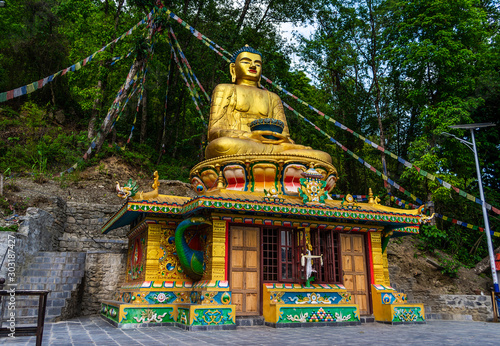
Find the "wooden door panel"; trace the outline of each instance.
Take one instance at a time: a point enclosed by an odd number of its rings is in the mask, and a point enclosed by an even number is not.
[[[260,311],[260,248],[260,228],[250,227],[237,227],[233,226],[230,230],[231,237],[230,252],[230,269],[231,287],[234,305],[237,305],[236,313],[238,316],[253,315],[258,315]]]
[[[242,272],[232,272],[231,279],[232,284],[232,288],[237,289],[243,289],[244,287],[244,282],[243,277],[244,279],[244,273]]]
[[[246,312],[257,313],[259,309],[258,294],[253,294],[247,293],[246,296]]]
[[[245,288],[249,290],[255,290],[259,289],[259,280],[258,273],[256,272],[246,272]]]
[[[364,292],[366,293],[365,287],[366,283],[365,275],[356,275],[355,277],[356,287],[355,285],[356,291],[359,293]]]
[[[343,280],[345,288],[352,294],[354,302],[359,306],[361,316],[371,313],[370,312],[368,290],[368,277],[366,265],[364,234],[341,234],[341,252],[343,267]]]
[[[363,253],[364,247],[364,239],[361,237],[354,237],[352,238],[353,244],[352,251],[358,253]]]
[[[232,227],[231,232],[232,236],[231,237],[232,246],[235,247],[242,247],[244,244],[244,239],[243,230],[241,229],[233,229]]]
[[[355,298],[356,298],[355,300],[356,304],[358,304],[360,311],[368,311],[367,301],[366,296],[356,295]]]
[[[242,269],[243,268],[244,258],[243,259],[244,251],[242,250],[233,250],[232,255],[233,255],[232,260],[233,269],[234,268]]]
[[[259,242],[259,233],[260,229],[252,229],[246,231],[245,240],[245,242],[244,246],[249,247],[257,247]]]
[[[343,237],[342,235],[341,240],[341,244],[343,251],[349,252],[353,251],[351,249],[351,242],[349,238],[347,237]]]
[[[258,265],[258,260],[257,251],[252,251],[248,250],[247,252],[246,250],[246,268],[248,269],[252,268],[253,269],[257,269]]]
[[[353,280],[353,276],[351,275],[344,275],[344,285],[348,291],[352,291],[354,287]]]
[[[357,272],[364,272],[365,268],[365,263],[364,265],[365,259],[364,261],[364,256],[353,256],[354,260],[354,271]]]
[[[350,256],[343,256],[342,259],[343,269],[346,273],[347,272],[353,271],[352,262],[352,257]]]
[[[232,293],[232,304],[236,305],[235,306],[236,312],[241,312],[242,310],[242,299],[243,295],[240,293]]]

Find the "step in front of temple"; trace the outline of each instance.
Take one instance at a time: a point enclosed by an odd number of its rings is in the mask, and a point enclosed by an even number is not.
[[[265,321],[263,316],[237,316],[235,320],[236,326],[239,327],[245,327],[260,326],[264,325]]]

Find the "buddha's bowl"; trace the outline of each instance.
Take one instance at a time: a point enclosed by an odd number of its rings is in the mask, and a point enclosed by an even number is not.
[[[265,118],[259,119],[252,121],[249,126],[252,131],[269,131],[278,133],[282,133],[284,128],[284,124],[281,120],[269,118]],[[272,140],[278,140],[281,139],[272,135],[263,135],[264,138]]]

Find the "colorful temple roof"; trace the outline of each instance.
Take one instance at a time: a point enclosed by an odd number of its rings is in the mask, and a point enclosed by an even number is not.
[[[402,233],[418,233],[418,224],[422,223],[425,217],[419,209],[411,210],[398,209],[381,205],[376,203],[349,203],[344,201],[328,199],[321,203],[304,203],[301,197],[282,195],[276,198],[250,192],[221,189],[214,192],[192,198],[166,195],[158,195],[154,198],[143,200],[128,199],[117,213],[102,227],[102,232],[106,233],[114,229],[125,226],[130,224],[143,214],[159,217],[177,218],[181,219],[208,211],[220,219],[226,219],[233,222],[272,225],[312,227],[345,230],[346,224],[352,229],[352,224],[359,224],[359,231],[369,231],[373,228],[388,228],[395,232]]]

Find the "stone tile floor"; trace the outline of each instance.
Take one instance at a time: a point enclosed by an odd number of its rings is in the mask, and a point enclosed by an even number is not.
[[[376,323],[369,323],[358,326],[329,327],[289,328],[277,329],[263,326],[247,327],[240,327],[236,330],[192,332],[186,331],[176,327],[161,327],[126,329],[117,329],[99,317],[93,316],[46,324],[44,332],[43,345],[69,346],[78,345],[191,345],[270,345],[274,346],[287,345],[391,345],[500,345],[500,323],[442,321],[430,321],[426,324],[414,325],[391,325]],[[15,338],[0,338],[0,344],[35,345],[35,337],[17,337]]]

